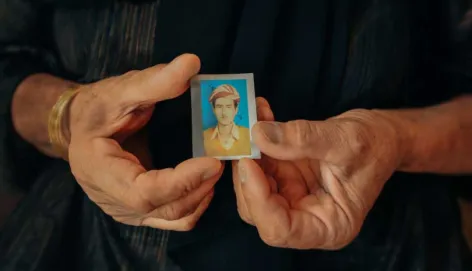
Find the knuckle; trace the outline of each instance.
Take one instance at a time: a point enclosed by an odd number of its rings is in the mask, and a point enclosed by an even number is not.
[[[248,224],[251,224],[252,226],[253,222],[252,221],[247,214],[247,212],[243,211],[242,208],[238,207],[237,210],[238,208],[238,213],[241,219]]]
[[[184,184],[183,186],[182,184],[181,193],[181,197],[184,198],[188,196],[194,189],[194,187],[190,184]]]
[[[241,219],[246,223],[250,225],[254,225],[254,222],[246,216],[241,216]]]
[[[325,242],[322,247],[329,250],[340,250],[346,247],[352,243],[360,232],[360,227],[357,229],[346,219],[344,223],[340,223],[344,226],[337,225],[339,226],[337,227],[334,225],[329,226],[330,230],[329,230],[327,235],[331,237],[326,238]]]
[[[370,115],[370,110],[366,109],[358,108],[359,109],[355,109],[349,110],[349,111],[344,114],[360,118],[363,118]]]
[[[294,144],[298,147],[303,148],[310,144],[311,139],[312,141],[313,132],[311,126],[309,122],[305,120],[297,120],[292,122],[293,127],[293,131],[295,134],[295,140]]]
[[[153,211],[155,208],[154,206],[147,201],[145,200],[139,199],[132,202],[129,207],[132,211],[133,212],[140,215],[144,215],[149,213]]]
[[[355,236],[352,237],[346,238],[345,238],[338,242],[334,243],[333,244],[326,247],[326,249],[333,250],[333,251],[340,250],[344,249],[345,248],[351,244],[355,238]]]
[[[182,231],[190,231],[194,229],[196,225],[197,221],[196,219],[192,218],[192,219],[184,221],[183,223],[182,221]]]
[[[187,197],[189,194],[197,188],[198,188],[198,183],[194,180],[190,178],[189,178],[182,182],[181,183],[179,189],[180,193],[180,197],[183,198]]]
[[[350,120],[343,123],[342,128],[343,132],[346,136],[349,147],[351,151],[354,155],[364,154],[371,147],[372,137],[375,136],[370,130],[370,125],[374,120],[370,111],[365,109],[356,109],[348,112],[343,115]]]
[[[184,208],[178,207],[175,205],[173,204],[169,204],[171,205],[166,205],[162,207],[162,218],[166,219],[167,220],[177,220],[183,217],[188,213]]]
[[[348,144],[350,148],[352,153],[357,156],[357,155],[364,154],[369,150],[370,146],[369,134],[366,131],[362,124],[355,123],[357,124],[353,124],[349,127],[351,132],[350,133]]]
[[[132,77],[138,73],[140,71],[136,70],[131,70],[125,73],[121,76],[124,80],[125,79]]]
[[[260,234],[260,237],[263,242],[270,246],[275,247],[285,247],[287,242],[286,241],[284,238],[282,238],[279,236],[271,234],[271,235],[264,234]]]

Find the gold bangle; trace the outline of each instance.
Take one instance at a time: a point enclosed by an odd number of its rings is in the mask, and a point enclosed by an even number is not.
[[[75,87],[65,91],[59,98],[56,103],[53,107],[49,114],[48,123],[48,131],[49,141],[53,148],[62,158],[66,159],[68,156],[68,143],[63,133],[64,129],[64,115],[67,111],[70,102],[73,98],[78,92],[79,88]]]

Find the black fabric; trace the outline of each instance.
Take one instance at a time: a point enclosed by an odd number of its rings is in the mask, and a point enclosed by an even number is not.
[[[2,28],[0,32],[0,144],[0,190],[10,192],[26,189],[32,184],[28,182],[34,178],[47,159],[28,144],[22,140],[14,130],[11,120],[11,102],[14,91],[20,82],[26,77],[34,73],[49,72],[54,72],[49,54],[42,49],[40,31],[31,25],[40,18],[30,5],[26,5],[21,2],[1,1],[0,10],[17,10],[16,15],[3,11],[0,21]],[[16,16],[23,17],[23,22],[19,23]],[[42,25],[38,23],[37,27],[41,29]]]
[[[256,94],[268,98],[278,120],[307,119],[323,119],[353,108],[394,108],[433,104],[472,90],[469,30],[457,27],[468,7],[462,1],[350,0],[201,0],[176,0],[138,1],[130,5],[123,1],[71,2],[72,6],[61,0],[32,2],[21,0],[0,0],[0,7],[10,16],[0,16],[0,93],[1,131],[4,137],[0,145],[3,162],[0,168],[5,173],[0,183],[33,188],[0,232],[0,270],[158,270],[157,254],[162,248],[163,231],[119,225],[101,212],[80,189],[64,163],[40,158],[35,150],[16,136],[10,124],[9,107],[14,88],[28,74],[44,71],[86,82],[171,60],[180,53],[196,53],[202,60],[202,73],[255,73]],[[255,229],[243,223],[238,216],[231,178],[231,169],[228,163],[223,176],[217,185],[214,201],[192,232],[171,232],[168,247],[170,258],[166,267],[170,270],[178,265],[186,270],[259,270],[264,267],[274,270],[472,270],[465,262],[470,256],[464,248],[454,186],[458,180],[454,177],[413,174],[395,174],[387,184],[357,238],[341,251],[302,251],[270,248],[261,242]],[[158,168],[173,166],[192,156],[190,98],[188,93],[180,97],[157,105],[149,127],[154,165]],[[128,30],[144,31],[152,20],[156,20],[155,37],[151,50]],[[26,160],[14,160],[15,156],[41,160],[36,169]],[[156,18],[146,18],[156,6]],[[142,15],[146,24],[134,19]],[[463,176],[464,182],[471,182],[470,177]],[[26,19],[19,22],[19,15],[24,15]]]

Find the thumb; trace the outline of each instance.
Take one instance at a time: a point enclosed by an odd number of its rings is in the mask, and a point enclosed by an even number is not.
[[[136,73],[127,80],[124,87],[125,95],[122,95],[126,100],[128,104],[154,104],[160,101],[176,98],[182,94],[188,89],[190,79],[200,71],[200,60],[196,55],[190,54],[183,54],[174,59],[172,62],[165,66],[159,65],[151,67]]]
[[[328,121],[317,121],[297,120],[284,123],[278,122],[259,122],[252,128],[252,135],[256,144],[263,153],[273,158],[281,160],[316,159],[332,162],[338,158],[340,153],[343,149],[343,140],[339,128]]]

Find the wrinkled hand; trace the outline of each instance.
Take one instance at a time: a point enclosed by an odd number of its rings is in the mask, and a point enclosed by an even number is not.
[[[325,121],[310,121],[300,120],[283,123],[272,122],[273,118],[268,104],[265,102],[265,109],[259,109],[259,118],[266,121],[255,124],[252,134],[257,145],[265,155],[260,161],[244,159],[234,164],[233,177],[240,217],[248,223],[256,226],[263,241],[272,246],[302,249],[339,249],[350,243],[358,234],[365,218],[379,195],[385,183],[399,165],[402,153],[396,122],[378,111],[354,110]]]
[[[190,230],[207,208],[212,198],[215,184],[222,174],[222,165],[218,160],[211,158],[201,158],[184,161],[175,168],[147,171],[137,157],[123,148],[124,142],[131,142],[131,148],[136,145],[136,139],[126,141],[150,121],[155,103],[178,97],[189,87],[189,80],[200,70],[200,60],[194,55],[182,55],[167,65],[159,65],[140,71],[136,71],[83,86],[71,103],[70,114],[70,133],[69,160],[72,171],[78,182],[90,199],[96,203],[103,211],[118,221],[129,225],[144,226],[180,231]]]

